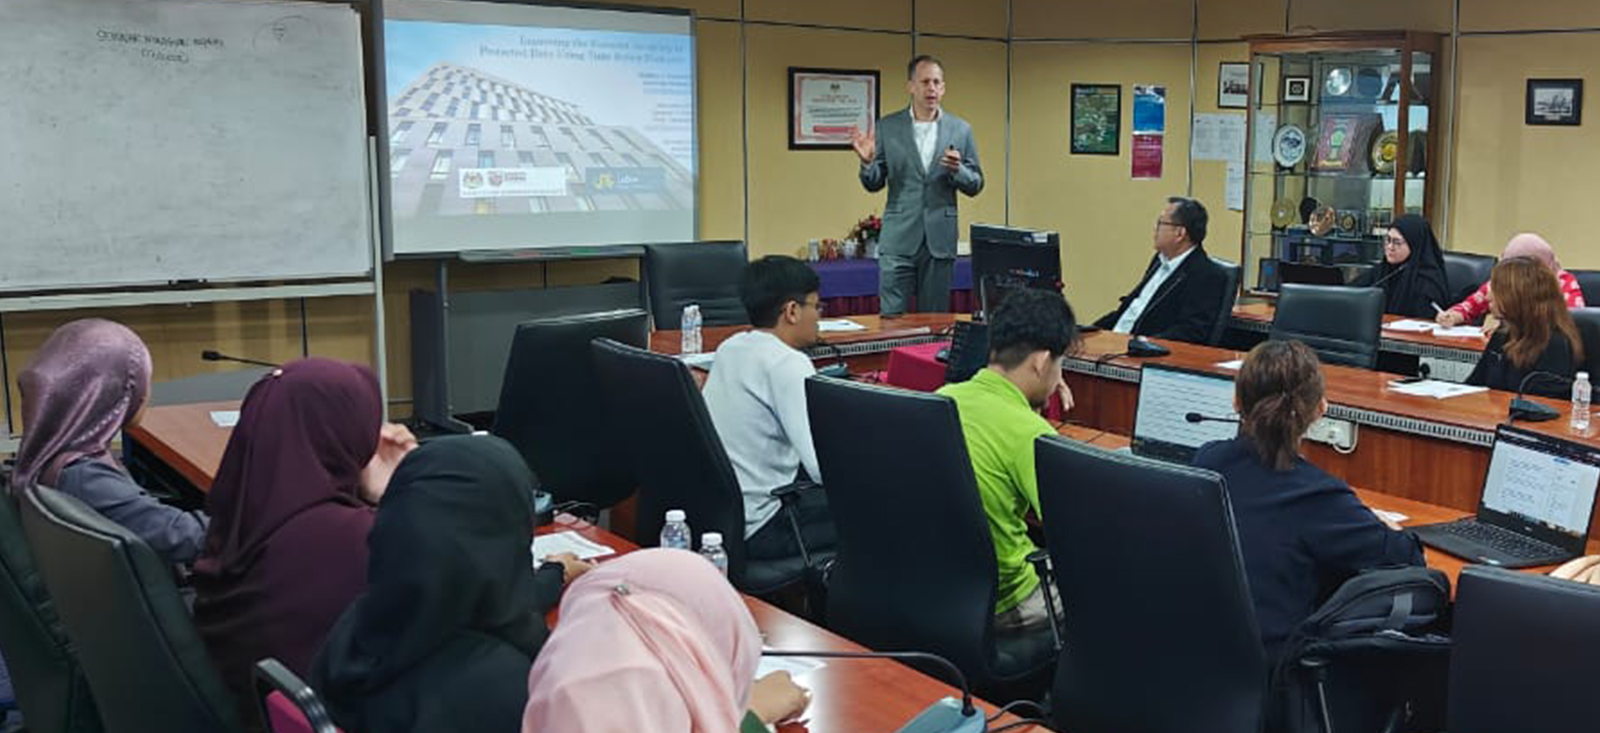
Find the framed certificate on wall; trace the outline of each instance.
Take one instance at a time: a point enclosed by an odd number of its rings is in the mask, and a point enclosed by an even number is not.
[[[879,116],[880,76],[878,70],[849,70],[790,67],[788,101],[789,121],[788,145],[790,150],[828,150],[851,149],[854,135],[872,131]]]

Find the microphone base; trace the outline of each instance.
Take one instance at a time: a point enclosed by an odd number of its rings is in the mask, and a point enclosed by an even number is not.
[[[1537,422],[1554,420],[1560,416],[1560,411],[1545,405],[1524,399],[1515,399],[1510,403],[1509,416],[1510,420],[1520,420],[1526,422]]]
[[[1139,358],[1161,357],[1170,355],[1170,349],[1141,337],[1134,337],[1129,339],[1127,348],[1128,356]]]
[[[974,710],[973,715],[965,716],[961,713],[962,706],[961,701],[952,697],[945,697],[933,703],[921,713],[896,731],[895,733],[983,733],[987,727],[985,717],[981,710]]]

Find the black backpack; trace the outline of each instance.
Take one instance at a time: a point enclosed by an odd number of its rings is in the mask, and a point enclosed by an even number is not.
[[[1399,567],[1366,570],[1342,584],[1314,614],[1305,620],[1287,644],[1272,676],[1270,729],[1278,733],[1397,733],[1401,731],[1442,729],[1450,645],[1450,582],[1443,572],[1425,567]]]

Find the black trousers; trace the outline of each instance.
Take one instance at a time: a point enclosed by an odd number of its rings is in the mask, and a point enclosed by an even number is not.
[[[836,535],[825,493],[819,485],[799,492],[799,501],[795,508],[807,552],[814,552],[832,548],[836,543]],[[790,520],[788,508],[780,508],[778,512],[745,541],[746,557],[755,560],[771,560],[798,556],[800,552]]]

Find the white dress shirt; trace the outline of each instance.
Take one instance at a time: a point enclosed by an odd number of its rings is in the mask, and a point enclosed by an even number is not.
[[[1137,297],[1128,306],[1113,328],[1115,333],[1131,333],[1138,321],[1162,285],[1196,248],[1191,246],[1188,250],[1170,259],[1163,255],[1159,255],[1160,265],[1147,281]]]
[[[743,496],[746,539],[777,515],[781,503],[770,496],[771,490],[794,482],[801,466],[812,481],[822,482],[809,426],[804,381],[816,371],[809,358],[768,331],[754,330],[733,335],[716,349],[713,367],[702,392],[710,416],[734,469]]]
[[[942,115],[942,110],[936,110],[933,120],[924,122],[916,119],[913,111],[912,115],[914,138],[918,149],[919,157],[923,164],[924,172],[931,170],[937,152],[937,131],[939,119]]]

